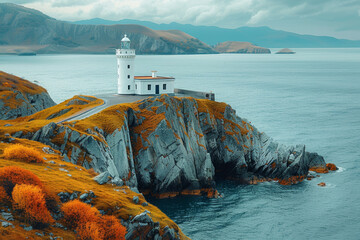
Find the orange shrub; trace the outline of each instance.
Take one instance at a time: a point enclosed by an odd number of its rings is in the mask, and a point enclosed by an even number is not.
[[[37,150],[33,148],[27,147],[23,145],[19,144],[15,144],[8,147],[4,150],[4,157],[8,159],[20,160],[25,162],[32,163],[43,163],[44,161],[40,152]]]
[[[96,208],[89,205],[78,200],[74,200],[64,204],[62,207],[66,224],[69,228],[76,229],[79,239],[86,240],[125,240],[126,229],[115,216],[102,216]]]
[[[5,190],[8,196],[11,197],[13,189],[16,184],[29,184],[38,186],[43,189],[43,185],[40,179],[34,174],[30,171],[16,166],[6,166],[8,167],[4,167],[0,168],[0,186],[2,186]]]
[[[99,229],[99,227],[97,223],[95,222],[88,222],[81,226],[80,226],[76,229],[78,234],[78,239],[83,240],[103,240],[103,234]],[[113,238],[114,240],[118,238]]]
[[[0,186],[0,204],[6,202],[7,202],[8,198],[8,196],[4,188],[5,187]]]
[[[79,226],[83,226],[84,225],[88,222],[98,222],[100,218],[100,214],[96,207],[91,207],[91,206],[78,200],[74,200],[66,203],[62,206],[62,210],[64,214],[64,218],[67,226],[70,228],[75,229]]]
[[[44,195],[40,187],[38,186],[23,184],[20,185],[16,185],[13,190],[12,194],[13,202],[13,208],[21,210],[25,213],[25,217],[26,217],[30,223],[35,224],[39,223],[46,224],[55,222],[46,206],[46,203]]]
[[[115,239],[120,240],[125,240],[126,229],[115,216],[112,216],[106,215],[104,216],[103,216],[100,223],[104,233],[103,238],[105,240],[111,240]]]

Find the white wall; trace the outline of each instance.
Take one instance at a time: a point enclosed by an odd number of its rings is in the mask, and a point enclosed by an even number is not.
[[[118,71],[118,94],[133,94],[135,93],[134,76],[134,70],[135,50],[131,49],[117,49],[116,53],[117,57]],[[128,88],[129,84],[130,86],[130,91]],[[130,65],[130,68],[128,68],[128,65]],[[128,78],[128,75],[130,75],[130,78]]]
[[[170,80],[164,80],[158,79],[160,80],[135,80],[135,85],[137,86],[135,89],[135,94],[144,95],[154,95],[156,90],[156,85],[159,85],[159,94],[173,94],[174,92],[174,79]],[[148,85],[150,84],[151,86],[151,90],[148,90]],[[166,88],[164,91],[163,87],[163,84],[166,84]]]

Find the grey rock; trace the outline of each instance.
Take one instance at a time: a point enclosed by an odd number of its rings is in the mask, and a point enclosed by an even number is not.
[[[85,193],[83,194],[78,198],[82,201],[85,201],[89,196],[89,194],[87,193]]]
[[[45,89],[42,89],[37,85],[26,80],[22,79],[18,79],[14,76],[6,73],[4,73],[7,80],[15,85],[19,82],[27,85],[34,89],[39,89],[39,93],[33,93],[20,90],[13,88],[9,88],[10,92],[12,90],[15,97],[19,104],[14,108],[9,107],[4,104],[3,100],[0,100],[0,113],[1,111],[0,119],[3,120],[14,119],[20,117],[27,116],[35,113],[44,109],[55,105],[55,103],[48,94]]]
[[[64,229],[64,226],[61,224],[57,222],[56,222],[54,226],[58,228],[60,228]]]
[[[104,172],[100,174],[93,178],[95,181],[102,185],[103,184],[104,184],[109,181],[110,174],[108,173],[110,172],[105,171],[107,172]]]
[[[71,193],[65,192],[61,192],[57,194],[60,198],[60,201],[64,203],[65,202],[69,201],[71,195],[69,194]]]
[[[173,240],[178,238],[176,238],[175,230],[167,226],[164,228],[164,232],[163,237],[165,239]]]
[[[4,228],[12,226],[13,228],[13,224],[9,222],[3,221],[1,221],[2,228],[3,226]]]
[[[23,226],[23,228],[24,230],[29,231],[33,230],[33,227],[31,226]]]
[[[146,206],[148,206],[148,203],[147,202],[143,202],[141,205],[145,207]]]
[[[139,197],[138,196],[134,196],[133,198],[133,202],[136,204],[140,203],[139,202]]]
[[[132,223],[136,222],[141,223],[153,223],[153,221],[149,215],[148,216],[149,210],[148,212],[147,210],[142,213],[138,215],[137,215],[132,219]]]
[[[71,197],[68,199],[73,200],[79,197],[77,196],[81,193],[77,191],[74,191],[70,196]]]
[[[2,218],[3,218],[8,221],[14,221],[14,218],[12,214],[8,212],[2,212],[1,214]]]
[[[119,186],[123,186],[124,182],[118,177],[116,177],[112,179],[111,182],[111,183],[116,185]]]

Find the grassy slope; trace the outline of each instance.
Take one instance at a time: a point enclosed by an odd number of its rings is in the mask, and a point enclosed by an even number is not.
[[[141,205],[145,200],[143,196],[132,191],[127,186],[119,187],[108,184],[104,185],[99,185],[92,179],[94,175],[82,167],[62,161],[62,157],[55,150],[55,154],[43,154],[47,161],[54,161],[55,164],[46,162],[41,164],[27,163],[4,159],[3,155],[3,151],[10,143],[0,143],[0,167],[17,165],[22,168],[27,169],[37,175],[53,195],[64,191],[69,192],[78,191],[82,193],[92,190],[97,197],[93,199],[94,206],[100,210],[104,210],[118,217],[126,220],[146,210],[150,211],[150,215],[154,222],[159,221],[161,228],[168,226],[178,230],[183,239],[188,239],[181,232],[177,225],[156,207],[150,204],[145,207]],[[0,227],[1,233],[6,239],[21,239],[25,236],[35,237],[34,239],[39,238],[34,234],[41,231],[35,230],[28,232],[17,226],[21,223],[19,221],[15,221],[16,228],[9,227],[4,229]],[[57,236],[62,236],[66,239],[71,239],[75,237],[73,232],[55,228],[49,228],[44,231],[53,233]],[[20,143],[24,145],[34,147],[40,151],[47,146],[37,142],[24,139],[17,139],[10,144]],[[140,200],[139,204],[135,204],[132,200],[134,196],[138,196]],[[68,170],[68,172],[61,171],[60,168]],[[72,177],[68,176],[69,173]]]

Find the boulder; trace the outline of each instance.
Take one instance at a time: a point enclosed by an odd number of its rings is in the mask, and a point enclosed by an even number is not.
[[[104,172],[100,174],[93,178],[95,181],[102,185],[103,184],[104,184],[109,181],[110,174],[108,173],[110,172]]]

